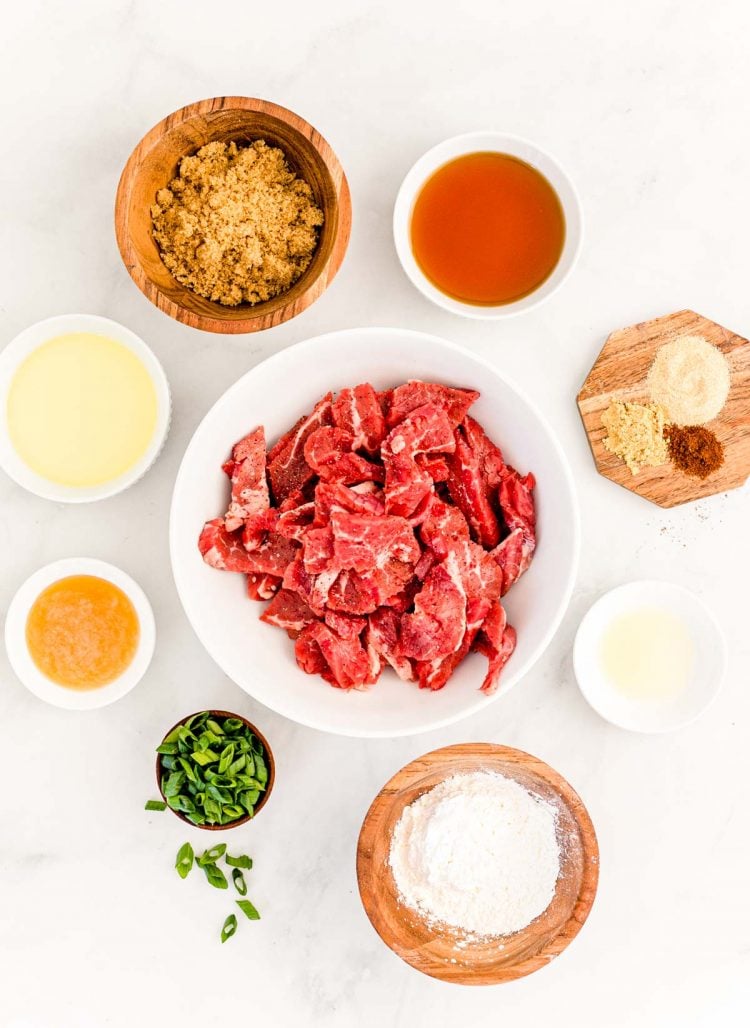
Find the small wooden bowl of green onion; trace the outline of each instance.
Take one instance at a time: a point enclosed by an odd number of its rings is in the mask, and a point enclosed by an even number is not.
[[[265,738],[252,723],[239,715],[219,710],[204,710],[183,718],[167,733],[157,750],[156,773],[158,787],[167,806],[186,823],[206,830],[223,830],[244,824],[258,813],[267,802],[275,781],[275,765],[272,752]]]

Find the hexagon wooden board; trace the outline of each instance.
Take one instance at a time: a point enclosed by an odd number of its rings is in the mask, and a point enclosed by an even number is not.
[[[663,507],[671,507],[742,486],[750,474],[750,344],[748,340],[690,310],[684,310],[610,333],[578,395],[577,403],[597,469],[603,476]],[[603,442],[605,431],[600,418],[612,400],[643,403],[649,400],[646,383],[649,368],[659,347],[679,335],[698,335],[706,339],[722,352],[730,363],[730,390],[725,406],[717,417],[706,426],[713,431],[724,447],[724,462],[722,467],[704,479],[684,474],[670,462],[658,467],[644,467],[634,476],[621,458],[605,449]]]

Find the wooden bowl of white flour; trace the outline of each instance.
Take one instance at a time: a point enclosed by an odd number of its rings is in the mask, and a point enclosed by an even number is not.
[[[495,984],[521,977],[539,969],[564,950],[583,925],[593,904],[598,880],[598,848],[593,825],[580,797],[558,773],[537,758],[509,747],[470,743],[438,749],[408,764],[385,785],[370,807],[359,835],[357,869],[361,899],[371,922],[383,941],[401,958],[427,975],[462,984]]]

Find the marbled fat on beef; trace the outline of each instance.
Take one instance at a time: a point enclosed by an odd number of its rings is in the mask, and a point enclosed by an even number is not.
[[[246,575],[248,597],[269,602],[260,619],[285,631],[294,642],[299,668],[344,690],[369,688],[388,666],[402,679],[430,690],[441,689],[470,650],[485,655],[489,666],[481,690],[492,693],[517,641],[500,600],[532,561],[537,536],[533,475],[521,476],[504,461],[502,452],[468,413],[479,393],[435,383],[413,381],[379,393],[367,382],[326,395],[266,452],[264,429],[256,428],[236,444],[223,467],[232,484],[226,515],[207,521],[199,537],[199,550],[209,566]]]

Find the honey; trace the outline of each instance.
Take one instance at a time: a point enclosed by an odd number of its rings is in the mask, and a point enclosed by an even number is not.
[[[63,578],[44,589],[32,605],[26,624],[26,642],[31,657],[38,669],[55,683],[73,689],[93,689],[106,685],[119,677],[131,663],[137,651],[140,635],[140,626],[136,611],[129,597],[112,582],[95,576],[81,575]]]
[[[458,157],[437,170],[426,182],[415,200],[410,227],[412,252],[423,273],[441,292],[465,303],[484,306],[507,305],[534,292],[551,275],[561,256],[565,240],[565,221],[561,202],[549,181],[534,167],[510,155],[492,152],[479,152]]]

